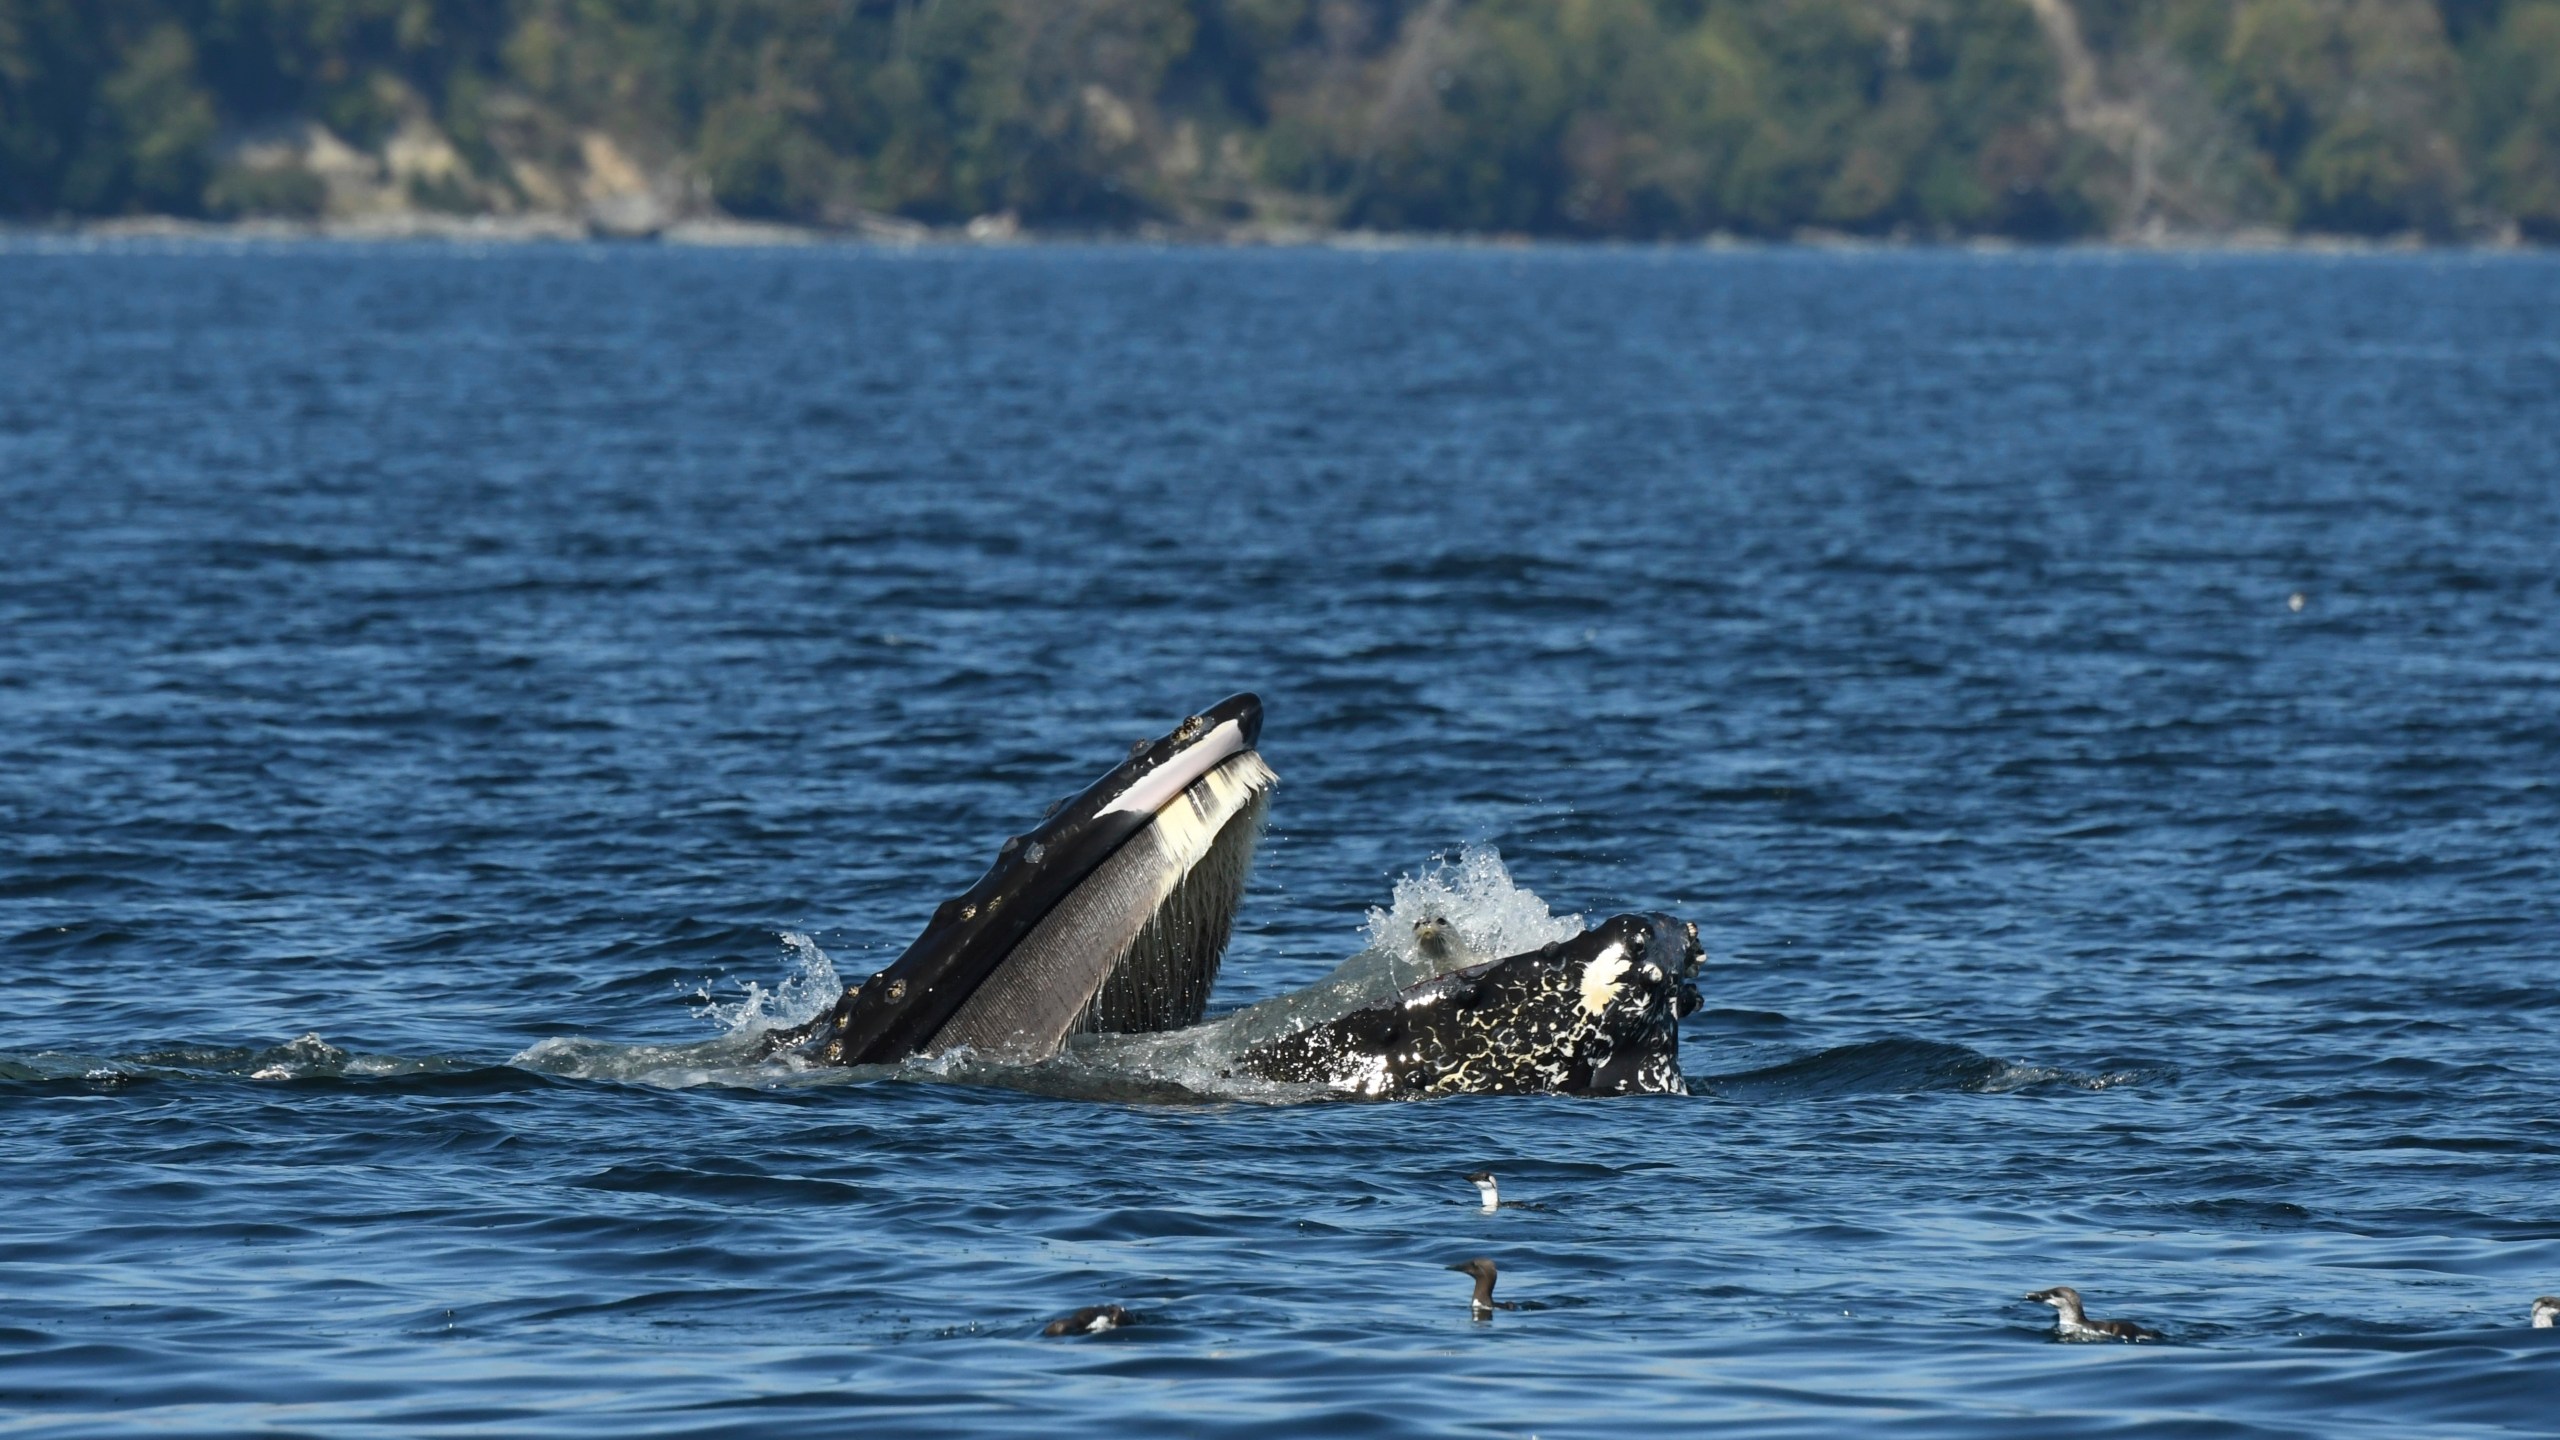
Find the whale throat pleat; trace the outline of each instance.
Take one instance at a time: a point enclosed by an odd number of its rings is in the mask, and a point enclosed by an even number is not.
[[[1050,911],[941,1029],[926,1048],[930,1054],[965,1046],[981,1054],[1028,1062],[1052,1056],[1072,1034],[1150,1032],[1181,1027],[1200,1020],[1239,906],[1275,776],[1256,752],[1233,756],[1186,789]]]

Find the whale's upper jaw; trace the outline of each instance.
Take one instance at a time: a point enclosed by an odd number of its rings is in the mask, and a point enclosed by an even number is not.
[[[1184,797],[1216,775],[1235,776],[1253,793],[1251,814],[1237,822],[1251,829],[1260,825],[1259,793],[1271,778],[1254,753],[1262,723],[1262,703],[1250,693],[1230,697],[1182,721],[1162,737],[1139,743],[1111,770],[1027,831],[1004,840],[990,868],[968,889],[937,907],[922,934],[891,964],[845,993],[827,1019],[817,1057],[832,1063],[888,1063],[925,1050],[1033,931],[1125,846],[1155,826],[1159,815],[1185,817]],[[1201,975],[1172,1008],[1156,1007],[1147,1016],[1189,1024],[1206,1001],[1207,975]],[[1221,864],[1241,866],[1232,839],[1212,836],[1223,845]],[[1223,947],[1227,916],[1208,916],[1217,949]],[[1240,868],[1228,888],[1241,893]],[[1211,952],[1204,963],[1213,974],[1217,956]],[[1251,835],[1241,838],[1249,857]]]

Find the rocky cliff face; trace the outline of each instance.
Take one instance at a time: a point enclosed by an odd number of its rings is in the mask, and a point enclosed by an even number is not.
[[[682,220],[717,214],[716,205],[683,157],[662,148],[631,147],[603,129],[570,124],[520,96],[492,97],[479,157],[466,156],[423,97],[394,78],[376,80],[390,122],[369,146],[353,143],[317,119],[300,115],[233,130],[217,139],[211,196],[216,209],[237,216],[266,216],[388,231],[441,228],[464,216],[516,221],[516,227],[622,236],[653,235]]]

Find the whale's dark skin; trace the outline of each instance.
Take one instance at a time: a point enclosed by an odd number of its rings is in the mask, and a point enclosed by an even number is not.
[[[1693,981],[1702,956],[1695,927],[1667,916],[1625,914],[1557,945],[1460,969],[1411,986],[1389,999],[1247,1050],[1234,1069],[1267,1080],[1311,1084],[1372,1098],[1413,1098],[1457,1094],[1560,1093],[1586,1095],[1687,1092],[1678,1059],[1677,1023],[1701,1003]]]

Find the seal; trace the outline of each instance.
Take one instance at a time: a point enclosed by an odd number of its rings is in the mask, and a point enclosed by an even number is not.
[[[1042,1333],[1049,1337],[1102,1333],[1134,1323],[1135,1316],[1115,1303],[1082,1308],[1048,1323]]]

